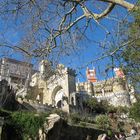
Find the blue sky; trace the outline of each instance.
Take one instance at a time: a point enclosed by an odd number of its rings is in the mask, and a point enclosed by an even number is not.
[[[116,27],[117,30],[117,21],[110,19],[104,19],[99,22],[111,33],[106,39],[106,31],[94,21],[92,21],[92,28],[88,28],[88,31],[87,29],[86,34],[91,41],[86,41],[84,40],[77,43],[80,49],[77,51],[78,55],[73,53],[73,54],[69,56],[64,56],[66,57],[61,59],[61,63],[65,64],[65,65],[73,68],[77,70],[78,78],[81,80],[79,81],[84,81],[86,80],[85,73],[86,67],[87,66],[90,68],[95,67],[95,68],[97,72],[97,78],[100,80],[102,80],[106,78],[106,76],[103,71],[105,70],[107,64],[111,63],[110,58],[106,58],[97,62],[94,62],[94,59],[95,60],[101,56],[104,51],[102,48],[101,50],[99,43],[101,44],[102,44],[105,39],[110,42],[112,41],[112,35],[115,40],[115,36],[114,31]],[[10,22],[10,21],[6,24],[4,23],[2,19],[0,19],[0,32],[3,32],[5,29],[4,36],[9,43],[10,44],[14,45],[18,45],[18,44],[22,39],[23,34],[22,29],[16,26],[14,22]],[[125,9],[118,6],[113,10],[114,11],[110,14],[112,15],[118,20],[124,19],[124,18],[128,13]],[[25,60],[23,56],[20,53],[16,52],[12,52],[10,49],[10,52],[8,52],[9,56],[18,60]],[[6,54],[6,52],[9,49],[2,49],[1,47],[0,53],[2,58],[4,53]],[[108,74],[108,77],[113,77],[112,72],[111,70]],[[34,58],[31,62],[36,64],[34,60]],[[85,67],[78,69],[78,68],[82,66],[85,66]],[[82,24],[85,22],[83,21],[78,24]],[[135,0],[131,0],[131,2],[135,2]],[[1,33],[0,38],[3,36]],[[129,17],[130,16],[126,17],[129,18]],[[100,42],[98,43],[97,43],[95,42]],[[93,63],[90,62],[93,61]],[[81,14],[80,12],[79,15]]]
[[[92,30],[91,31],[90,27],[86,33],[88,37],[93,41],[91,42],[89,42],[87,41],[83,43],[83,41],[80,45],[80,46],[82,49],[80,52],[80,56],[79,56],[74,59],[73,55],[72,57],[71,55],[72,59],[70,57],[70,64],[67,64],[71,67],[78,67],[84,66],[88,63],[89,63],[88,67],[92,69],[94,66],[97,72],[97,76],[98,80],[101,80],[114,76],[114,72],[113,74],[111,69],[106,76],[106,74],[104,72],[105,69],[108,64],[112,63],[112,61],[108,57],[95,63],[94,60],[95,60],[101,56],[104,51],[105,50],[101,49],[99,44],[95,42],[98,42],[102,44],[105,39],[110,42],[111,42],[112,38],[116,39],[115,38],[115,34],[114,30],[117,30],[117,26],[118,22],[114,20],[107,19],[103,19],[101,22],[101,24],[111,33],[106,39],[106,31],[102,28],[98,26],[99,25],[93,23],[94,25]],[[128,14],[126,10],[122,8],[120,11],[120,7],[116,7],[112,13],[111,14],[115,16],[117,19],[121,21],[126,15],[127,14]],[[86,69],[86,67],[83,67],[85,68],[79,70],[79,77],[80,81],[85,81],[86,79],[85,73]],[[129,16],[128,17],[129,19]]]

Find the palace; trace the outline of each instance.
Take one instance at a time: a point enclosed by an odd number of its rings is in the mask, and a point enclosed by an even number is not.
[[[15,60],[16,59],[3,58],[1,59],[0,60],[0,82],[3,79],[7,80],[10,83],[14,86],[21,83],[21,84],[25,84],[25,83],[27,76],[27,75],[31,76],[33,71],[32,72],[33,65],[28,63],[23,62]]]
[[[106,80],[100,81],[97,80],[95,69],[91,70],[87,68],[86,72],[87,80],[86,82],[81,82],[76,83],[76,74],[74,70],[68,68],[61,64],[59,64],[55,70],[52,67],[50,62],[46,60],[42,60],[39,65],[39,71],[33,70],[33,65],[23,62],[7,58],[2,58],[0,62],[0,80],[4,79],[8,81],[8,83],[14,87],[16,91],[16,96],[25,100],[34,106],[35,103],[43,106],[47,105],[52,107],[61,108],[64,112],[69,112],[73,110],[83,110],[83,102],[89,98],[96,98],[99,102],[102,100],[107,100],[111,104],[115,106],[129,106],[136,101],[134,89],[128,84],[122,71],[118,68],[114,69],[116,76],[112,78]]]

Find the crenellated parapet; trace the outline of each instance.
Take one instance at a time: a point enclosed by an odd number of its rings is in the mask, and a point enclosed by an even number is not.
[[[62,64],[58,64],[55,69],[51,62],[47,60],[42,60],[39,65],[39,71],[32,70],[32,65],[28,64],[26,65],[23,63],[18,61],[16,62],[12,60],[9,60],[9,69],[8,74],[15,72],[16,75],[18,72],[22,72],[22,68],[25,67],[26,72],[24,77],[20,77],[24,81],[20,87],[18,84],[19,89],[16,93],[17,97],[22,97],[26,99],[18,101],[18,102],[30,104],[38,109],[47,106],[46,104],[57,108],[61,108],[63,111],[68,112],[70,111],[70,106],[77,107],[81,109],[82,109],[82,104],[85,99],[93,97],[95,97],[100,100],[108,100],[111,104],[116,105],[128,105],[130,100],[135,101],[133,88],[130,92],[128,89],[128,86],[126,82],[125,77],[121,71],[120,69],[114,69],[116,70],[116,74],[115,78],[111,78],[106,80],[102,80],[98,81],[96,76],[96,72],[94,68],[92,70],[88,69],[86,70],[87,82],[80,82],[76,83],[75,76],[76,78],[76,71],[68,67],[66,67]],[[20,66],[20,71],[11,70],[10,68],[17,65]],[[6,71],[2,71],[3,69],[2,70],[3,65],[0,65],[1,73]],[[0,90],[4,90],[2,85]],[[7,61],[5,61],[5,64],[7,64]],[[15,80],[19,82],[19,79]],[[2,79],[2,74],[0,78]],[[9,79],[7,80],[11,82]],[[0,98],[3,99],[5,98]]]
[[[96,98],[100,101],[102,100],[106,100],[111,104],[115,106],[130,106],[131,103],[136,102],[136,100],[133,94],[128,90],[126,84],[127,86],[126,80],[123,78],[111,78],[109,79],[100,81],[92,83],[86,82],[78,83],[76,84],[76,88],[77,92],[83,92],[89,94],[87,95],[91,95]]]
[[[65,67],[65,66],[61,64],[60,66],[60,63],[58,68],[57,66],[57,71],[59,72],[58,75],[59,73],[64,75],[67,74],[71,76],[77,77],[76,76],[76,71],[74,69],[67,67]]]
[[[87,90],[87,82],[82,82],[80,83],[76,83],[76,91],[79,92],[86,92]]]
[[[105,92],[106,93],[114,92],[125,91],[126,89],[126,81],[122,79],[115,78],[111,78],[107,80],[104,80],[92,83],[91,82],[87,82],[77,83],[76,86],[77,91],[85,91],[89,93],[90,94],[101,94]]]

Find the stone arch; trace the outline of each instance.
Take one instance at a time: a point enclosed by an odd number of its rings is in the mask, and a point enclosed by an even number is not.
[[[62,101],[60,101],[62,100],[58,101],[56,105],[58,107],[56,108],[61,108],[62,107],[61,104],[62,106]]]
[[[52,105],[57,107],[60,108],[61,108],[60,106],[60,102],[62,104],[63,97],[65,97],[65,94],[63,89],[62,86],[56,86],[53,90],[51,98],[52,98]]]

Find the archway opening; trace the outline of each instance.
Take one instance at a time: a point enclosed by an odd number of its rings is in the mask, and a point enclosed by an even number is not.
[[[63,98],[65,95],[63,89],[61,89],[58,91],[57,92],[55,95],[54,100],[55,102],[55,106],[58,108],[62,108],[63,106]]]
[[[57,102],[56,107],[60,109],[61,107],[62,109],[62,101],[61,100]]]

